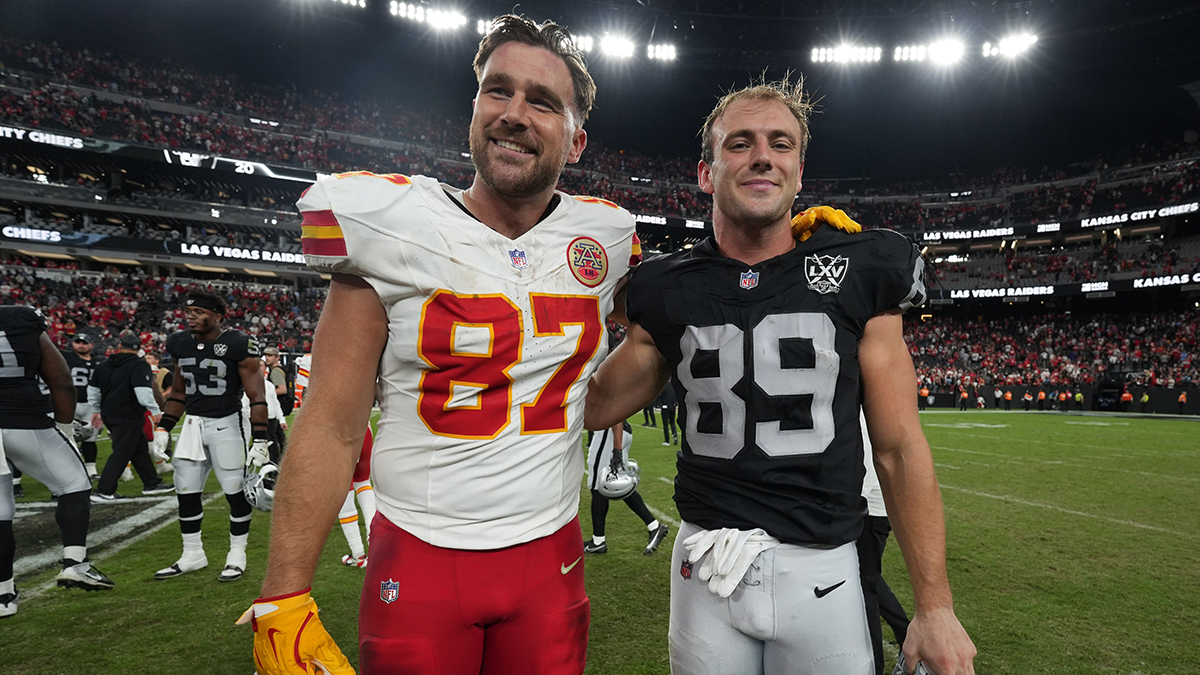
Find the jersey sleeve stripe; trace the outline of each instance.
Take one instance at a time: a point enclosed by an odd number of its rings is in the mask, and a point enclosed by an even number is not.
[[[331,210],[305,212],[302,223],[302,235],[301,240],[303,253],[307,255],[340,256],[347,256],[347,250],[343,233],[339,223]]]
[[[640,240],[636,232],[633,236],[631,254],[629,263],[629,267],[632,268],[639,265],[643,258]]]

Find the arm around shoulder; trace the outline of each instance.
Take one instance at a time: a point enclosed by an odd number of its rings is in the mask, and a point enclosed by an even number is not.
[[[669,368],[666,360],[658,350],[650,334],[639,325],[630,323],[625,339],[601,365],[589,383],[585,407],[585,429],[594,430],[609,428],[648,405],[662,389],[669,377]]]

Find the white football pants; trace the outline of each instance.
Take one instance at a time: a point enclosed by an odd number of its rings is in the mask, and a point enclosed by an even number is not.
[[[874,675],[873,650],[869,635],[854,542],[830,549],[783,544],[760,553],[730,597],[721,599],[698,575],[702,560],[695,562],[688,579],[681,572],[688,553],[682,542],[701,528],[684,521],[677,536],[672,557],[669,644],[672,675]]]

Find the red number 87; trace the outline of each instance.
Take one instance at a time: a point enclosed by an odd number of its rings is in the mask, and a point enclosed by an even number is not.
[[[521,359],[524,331],[522,311],[503,295],[460,295],[440,289],[424,304],[419,329],[418,353],[428,366],[419,384],[418,414],[429,430],[436,435],[472,439],[493,439],[509,425],[512,405],[512,378],[509,372]],[[581,326],[573,354],[561,362],[532,403],[521,404],[521,434],[561,433],[567,430],[566,409],[568,393],[598,349],[604,333],[597,296],[530,294],[535,337],[563,336],[567,325]],[[456,332],[462,328],[486,329],[489,333],[486,350],[471,353],[457,350]],[[473,398],[473,404],[461,402]]]

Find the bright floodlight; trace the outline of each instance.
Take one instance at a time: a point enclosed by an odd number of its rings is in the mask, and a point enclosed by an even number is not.
[[[1009,57],[1015,57],[1031,48],[1033,44],[1037,42],[1037,36],[1029,34],[1020,34],[1007,37],[1001,40],[999,44],[998,50],[1000,54]]]
[[[362,8],[366,8],[366,0],[334,0],[342,4]]]
[[[895,61],[925,61],[927,54],[927,47],[923,45],[908,46],[896,47],[893,57]]]
[[[426,14],[426,20],[435,30],[451,30],[460,28],[466,25],[467,21],[466,17],[460,13],[454,11],[444,10],[429,10]]]
[[[490,21],[482,19],[478,19],[476,25],[477,32],[481,35],[485,35],[488,33],[490,26]]]
[[[817,62],[860,63],[880,61],[882,54],[882,47],[859,46],[844,44],[833,48],[816,48],[812,50],[812,61]]]
[[[963,56],[965,48],[962,42],[954,40],[946,40],[940,42],[934,43],[929,46],[928,52],[930,60],[936,63],[943,64],[952,64],[958,62]]]
[[[576,48],[583,52],[590,52],[594,46],[594,40],[591,36],[581,35],[573,35],[572,38]]]
[[[626,37],[609,35],[604,37],[601,41],[601,50],[608,56],[619,58],[627,58],[632,57],[635,51],[635,46],[633,42]]]
[[[649,59],[666,60],[674,60],[676,57],[676,49],[674,45],[647,45],[647,55]]]

